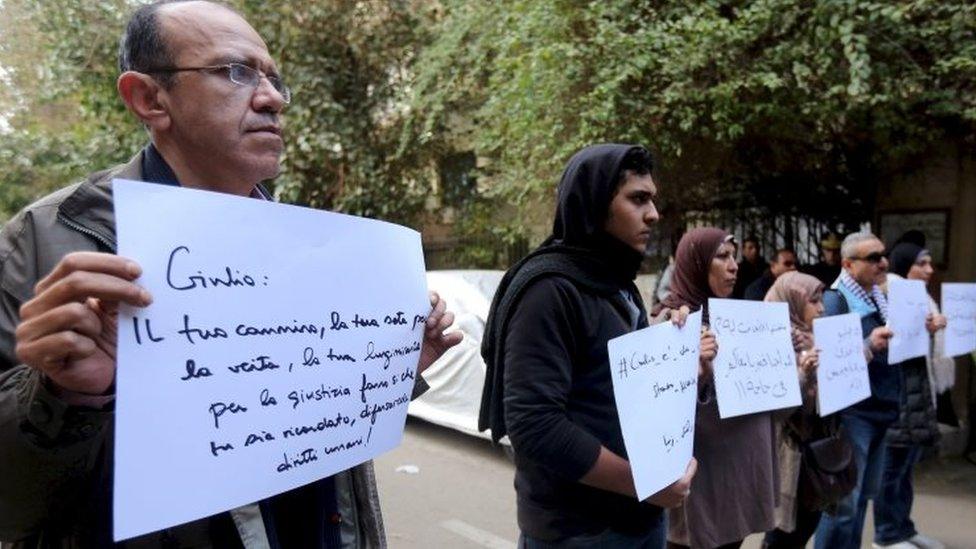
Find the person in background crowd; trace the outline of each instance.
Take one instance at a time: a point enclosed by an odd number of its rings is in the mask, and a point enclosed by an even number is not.
[[[143,3],[134,9],[120,47],[117,87],[121,100],[142,125],[150,142],[127,164],[98,172],[25,208],[0,230],[0,538],[18,547],[217,547],[326,548],[387,546],[371,461],[267,499],[117,544],[112,543],[112,483],[114,437],[117,310],[121,301],[137,308],[149,305],[153,297],[136,283],[143,269],[129,259],[115,255],[115,228],[111,180],[116,177],[164,185],[184,186],[270,201],[260,182],[277,176],[283,147],[280,116],[291,96],[263,39],[236,11],[222,4],[201,1]],[[460,340],[460,334],[444,334],[454,315],[445,312],[444,301],[432,293],[418,373]]]
[[[655,285],[653,296],[654,300],[654,304],[660,303],[662,301],[669,295],[674,266],[674,254],[672,253],[669,257],[666,265],[659,275]]]
[[[799,270],[813,276],[822,282],[825,286],[829,286],[836,280],[840,273],[841,267],[841,256],[840,251],[841,245],[841,241],[836,233],[830,232],[824,235],[820,242],[820,261],[812,265],[806,266]]]
[[[959,428],[959,420],[954,408],[951,395],[951,389],[955,384],[956,379],[955,366],[955,360],[951,357],[944,357],[944,332],[936,332],[933,341],[933,351],[929,358],[929,376],[935,398],[938,422],[954,427]],[[905,242],[926,249],[926,236],[920,230],[908,230],[896,240],[895,245]],[[934,299],[930,297],[930,309],[933,314],[940,314],[939,308]],[[932,259],[927,262],[931,265]],[[926,280],[927,285],[930,280]]]
[[[803,403],[799,408],[786,412],[779,425],[778,451],[780,482],[779,500],[776,509],[778,527],[766,534],[763,544],[764,549],[791,549],[805,547],[820,522],[821,510],[806,507],[800,482],[801,468],[805,465],[800,450],[802,442],[816,439],[825,436],[825,419],[818,415],[816,407],[816,371],[819,361],[819,350],[814,346],[813,333],[813,320],[824,313],[822,298],[825,286],[813,276],[796,272],[788,272],[777,278],[765,297],[766,302],[784,302],[788,304],[794,349],[796,353]],[[777,419],[783,414],[777,413]]]
[[[761,254],[761,250],[758,237],[754,235],[749,235],[743,240],[742,247],[742,260],[738,264],[738,272],[735,286],[731,295],[734,298],[742,298],[747,287],[767,270],[768,264]]]
[[[886,441],[887,445],[880,495],[874,504],[875,533],[873,546],[900,549],[942,549],[944,545],[931,537],[918,533],[910,516],[914,495],[912,477],[914,465],[920,461],[926,448],[935,447],[939,438],[933,392],[930,385],[927,365],[935,358],[931,352],[927,356],[910,359],[895,365],[902,374],[901,406],[898,420],[888,429]],[[892,248],[890,257],[891,271],[887,278],[905,278],[928,283],[933,273],[930,252],[913,243],[903,241]],[[932,336],[940,335],[947,322],[937,309],[926,318],[926,327]]]
[[[688,494],[697,463],[692,458],[683,478],[644,501],[638,501],[614,400],[607,341],[647,326],[647,315],[634,281],[658,215],[653,200],[658,191],[651,175],[653,160],[646,148],[630,145],[607,144],[588,147],[571,157],[560,182],[552,235],[537,249],[506,273],[490,307],[482,348],[487,370],[479,417],[479,430],[490,429],[494,442],[508,434],[514,450],[520,548],[659,548],[664,546],[666,526],[664,508],[680,504]],[[675,317],[676,323],[683,323],[687,309]]]
[[[698,404],[695,429],[694,454],[699,463],[699,470],[683,508],[670,511],[669,546],[688,546],[695,549],[736,548],[751,533],[768,531],[773,528],[778,479],[773,421],[770,413],[759,413],[720,420],[715,394],[711,366],[718,347],[714,335],[705,328],[702,338]],[[710,297],[728,298],[735,285],[738,269],[735,259],[735,244],[730,234],[718,228],[696,228],[685,234],[677,248],[671,293],[654,312],[659,316],[684,307],[702,311],[704,326],[709,322],[707,304]]]
[[[909,243],[925,249],[927,240],[923,232],[913,229],[914,230],[909,230],[904,233],[892,244],[892,248],[896,245],[902,243]]]
[[[824,294],[825,315],[830,316],[855,312],[860,317],[863,337],[872,356],[867,366],[871,389],[870,397],[839,412],[840,421],[853,446],[857,468],[857,485],[849,496],[839,503],[835,514],[823,514],[815,536],[815,549],[858,549],[861,545],[861,538],[868,500],[877,497],[884,464],[884,441],[888,427],[897,419],[901,400],[901,374],[887,364],[887,346],[893,332],[885,326],[887,319],[887,302],[879,285],[884,283],[888,265],[884,245],[875,235],[868,233],[854,233],[846,237],[841,245],[842,271],[838,278]]]
[[[776,279],[786,272],[794,271],[797,269],[795,253],[789,249],[784,248],[776,251],[774,257],[767,270],[747,287],[743,295],[743,299],[758,301],[763,300]]]

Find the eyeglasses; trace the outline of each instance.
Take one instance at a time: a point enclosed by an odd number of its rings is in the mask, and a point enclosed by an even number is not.
[[[195,67],[167,67],[155,68],[145,72],[152,73],[172,73],[188,71],[223,72],[229,80],[238,85],[255,88],[259,85],[262,78],[266,78],[272,86],[282,97],[285,103],[290,103],[291,97],[291,89],[285,85],[279,76],[267,74],[260,70],[240,63],[229,63],[229,64]]]
[[[886,252],[874,252],[861,257],[851,257],[850,260],[862,260],[871,263],[880,263],[882,260],[887,259],[888,255]]]

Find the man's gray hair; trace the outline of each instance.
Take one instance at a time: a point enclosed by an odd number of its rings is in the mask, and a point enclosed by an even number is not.
[[[844,238],[841,247],[841,256],[845,259],[850,259],[855,257],[857,247],[864,242],[872,240],[880,240],[877,236],[869,232],[858,232],[850,234]]]

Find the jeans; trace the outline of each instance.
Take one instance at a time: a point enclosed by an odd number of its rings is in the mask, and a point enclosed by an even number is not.
[[[548,541],[532,538],[522,533],[519,538],[518,549],[582,549],[586,548],[603,549],[665,549],[667,530],[666,513],[661,513],[659,521],[642,534],[634,535],[629,535],[618,532],[609,528],[599,533],[578,535],[553,541]]]
[[[873,422],[853,414],[845,414],[841,412],[841,422],[852,444],[857,468],[857,484],[851,494],[839,503],[835,514],[824,513],[817,528],[815,540],[815,549],[860,549],[868,499],[876,499],[879,492],[884,465],[885,445],[884,440],[889,423]]]
[[[873,541],[880,545],[889,545],[910,539],[917,534],[914,524],[910,517],[913,500],[913,486],[912,479],[914,465],[920,460],[923,450],[921,446],[901,447],[888,446],[887,450],[880,497],[874,503],[875,536]]]

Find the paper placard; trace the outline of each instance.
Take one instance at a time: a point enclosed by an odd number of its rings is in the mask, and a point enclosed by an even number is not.
[[[114,491],[114,536],[117,541],[204,517],[267,498],[351,467],[399,445],[414,383],[428,302],[420,237],[415,231],[391,224],[253,199],[159,185],[115,180],[114,189],[119,255],[138,261],[144,272],[138,282],[152,293],[155,302],[146,309],[122,308],[119,318]]]
[[[871,396],[871,391],[860,318],[855,312],[847,314],[815,319],[813,325],[815,346],[819,349],[819,364],[816,372],[817,382],[818,409],[821,416],[825,416],[852,405]]]
[[[669,321],[615,338],[607,342],[616,406],[639,501],[643,500],[668,486],[683,476],[693,453],[693,448],[700,344],[701,312],[688,315],[685,325],[680,330]]]
[[[724,418],[801,405],[801,398],[795,353],[793,348],[787,303],[780,303],[710,298],[709,303],[710,327],[718,340],[718,353],[713,362],[715,385],[720,417]]]
[[[888,363],[893,365],[912,358],[925,356],[929,351],[929,334],[925,325],[925,318],[929,313],[929,300],[924,283],[920,280],[907,280],[899,278],[891,278],[888,282],[887,326],[894,332],[889,342],[888,355]]]
[[[946,317],[947,323],[945,330],[945,356],[956,356],[963,355],[976,351],[976,284],[970,283],[942,283],[942,314]]]

